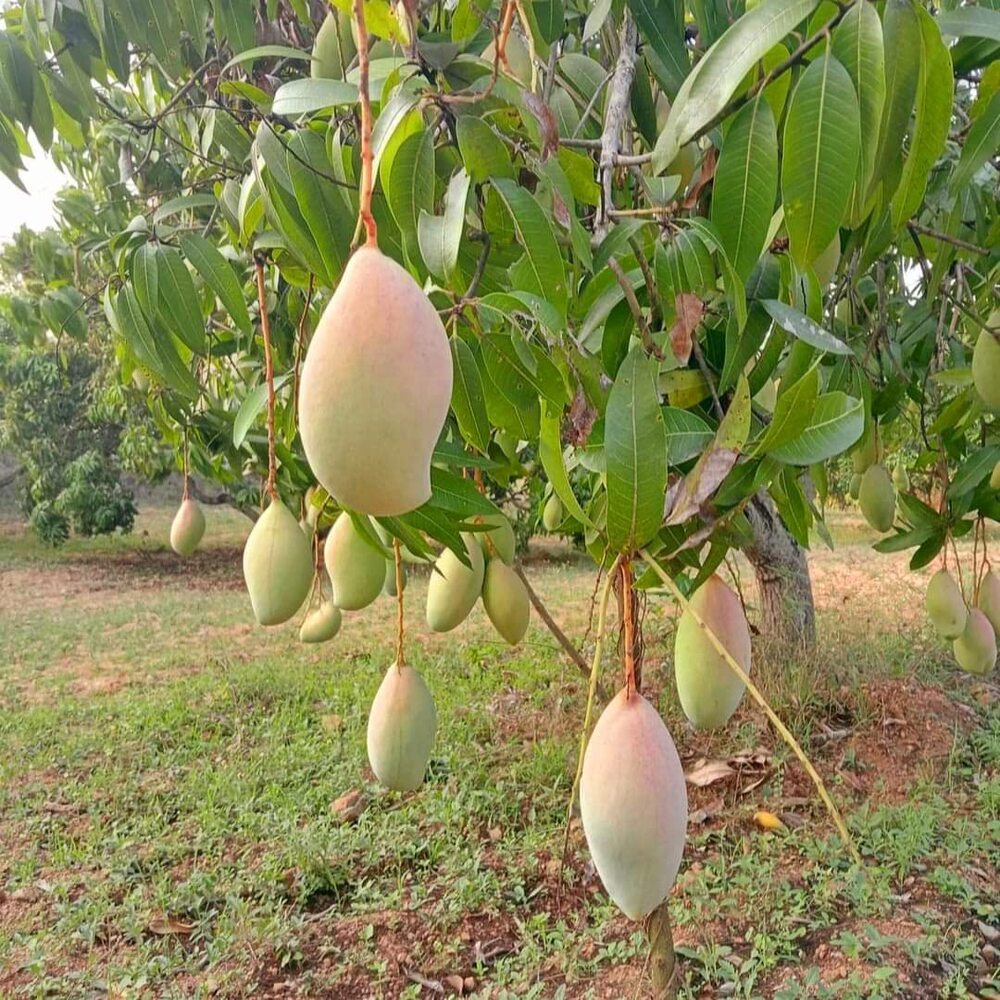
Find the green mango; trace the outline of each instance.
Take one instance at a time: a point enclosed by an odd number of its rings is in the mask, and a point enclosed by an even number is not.
[[[183,557],[188,557],[194,552],[205,534],[206,522],[202,509],[195,499],[188,498],[183,500],[173,520],[170,531],[170,543],[173,550]]]
[[[968,610],[961,590],[949,572],[944,568],[934,574],[929,582],[925,598],[925,608],[932,625],[942,638],[955,639],[961,635],[967,624]]]
[[[516,543],[514,532],[509,519],[501,513],[482,516],[481,521],[485,524],[496,525],[491,530],[481,533],[477,536],[482,546],[484,555],[488,558],[495,552],[497,556],[509,565],[513,563],[515,557]]]
[[[325,600],[319,607],[309,612],[302,624],[299,633],[299,640],[304,643],[320,643],[332,639],[339,631],[342,621],[341,610],[330,600]]]
[[[451,631],[466,619],[482,593],[485,570],[485,565],[481,545],[472,533],[463,533],[462,537],[471,566],[465,566],[450,549],[445,549],[436,561],[429,580],[426,609],[426,620],[431,629],[437,632]]]
[[[563,521],[564,513],[562,502],[556,494],[552,493],[544,506],[542,516],[542,524],[545,530],[549,532],[555,532]]]
[[[370,710],[367,729],[367,750],[370,764],[380,782],[390,789],[403,792],[415,790],[423,782],[436,734],[436,711],[433,699],[420,674],[412,667],[393,664],[387,672],[375,696]]]
[[[1000,339],[986,330],[982,330],[975,345],[972,361],[972,371],[973,381],[976,391],[986,408],[994,412],[1000,412]],[[996,313],[991,317],[990,326],[1000,323],[1000,313]]]
[[[371,604],[379,595],[385,580],[387,559],[363,538],[351,518],[343,512],[334,524],[327,537],[324,549],[324,559],[333,590],[333,602],[343,610],[359,610]]]
[[[527,589],[517,573],[500,558],[489,559],[486,567],[482,595],[483,604],[489,618],[502,637],[511,645],[517,645],[526,633],[530,618],[531,605]]]
[[[895,518],[896,494],[890,476],[883,465],[876,464],[869,467],[862,477],[859,493],[859,504],[862,512],[870,526],[881,533],[890,532]]]
[[[996,634],[992,625],[984,613],[978,609],[972,609],[969,613],[968,621],[963,632],[953,643],[953,651],[959,666],[966,672],[978,675],[987,675],[994,669],[997,657],[997,645]]]
[[[313,577],[312,549],[294,516],[280,500],[275,498],[254,525],[246,541],[243,554],[243,573],[257,623],[266,626],[278,625],[287,621],[299,610],[309,593]]]

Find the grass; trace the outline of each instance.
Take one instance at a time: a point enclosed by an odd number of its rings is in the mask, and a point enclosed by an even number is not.
[[[364,754],[365,712],[392,654],[393,606],[387,600],[347,619],[340,635],[327,647],[302,648],[291,629],[253,628],[239,575],[237,550],[247,525],[238,515],[211,512],[209,546],[185,564],[162,550],[170,512],[144,512],[134,537],[80,542],[53,553],[13,527],[0,532],[0,997],[415,997],[435,995],[421,980],[491,999],[641,997],[645,939],[609,902],[592,871],[578,822],[573,825],[566,868],[558,865],[585,691],[581,678],[535,619],[527,641],[514,651],[497,640],[481,610],[450,636],[433,636],[420,621],[426,577],[410,578],[408,655],[435,693],[440,729],[427,783],[411,797],[385,793],[373,782]],[[685,997],[996,997],[997,874],[1000,869],[1000,723],[995,686],[961,677],[923,628],[897,561],[874,563],[850,524],[846,549],[815,556],[822,643],[816,657],[766,671],[769,694],[803,739],[843,808],[867,865],[853,871],[805,777],[749,705],[722,734],[692,734],[679,714],[670,680],[671,619],[654,598],[646,617],[646,687],[673,731],[685,763],[757,750],[762,761],[735,780],[691,791],[691,808],[708,814],[693,825],[672,908]],[[549,544],[527,566],[531,578],[570,636],[584,636],[593,581],[583,561]],[[346,823],[331,804],[354,789],[365,799],[360,818]],[[752,824],[758,807],[785,818],[786,832],[767,836]]]

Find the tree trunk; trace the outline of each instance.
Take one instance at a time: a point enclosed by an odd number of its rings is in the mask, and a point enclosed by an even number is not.
[[[745,550],[756,575],[761,605],[761,630],[766,639],[780,645],[802,648],[812,648],[816,640],[815,609],[806,554],[786,528],[772,500],[767,494],[760,493],[746,506],[746,514],[754,533],[754,543]]]

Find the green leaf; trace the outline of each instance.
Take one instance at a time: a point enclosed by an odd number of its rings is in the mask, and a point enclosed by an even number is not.
[[[378,37],[399,43],[404,42],[399,25],[388,0],[364,0],[363,7],[366,26],[369,33]],[[353,0],[329,0],[333,5],[349,18],[353,15]]]
[[[699,414],[672,406],[662,406],[661,411],[664,423],[668,465],[677,466],[697,456],[714,439],[715,431]]]
[[[832,55],[828,47],[823,56],[812,62],[800,79],[792,96],[785,126],[782,171],[782,196],[791,254],[799,268],[804,270],[826,249],[836,234],[845,215],[857,168],[860,144],[859,109],[853,85],[847,71]]]
[[[814,367],[786,389],[779,394],[772,418],[760,442],[754,451],[755,455],[764,455],[775,451],[784,445],[796,439],[808,426],[816,406],[820,388],[820,378],[818,369]]]
[[[418,222],[418,239],[421,255],[431,273],[451,284],[455,278],[470,183],[469,174],[463,168],[451,178],[445,197],[443,216],[431,215],[422,209]]]
[[[596,526],[583,510],[571,488],[566,468],[565,456],[561,442],[561,409],[547,402],[542,405],[539,438],[539,457],[548,479],[554,491],[562,502],[566,512],[584,526],[594,531],[598,530]]]
[[[774,450],[771,454],[772,458],[791,465],[804,466],[821,462],[843,453],[861,438],[864,430],[864,405],[862,400],[851,397],[839,391],[820,395],[808,424],[794,440]]]
[[[358,99],[358,90],[356,85],[336,80],[304,78],[290,81],[283,84],[275,92],[271,110],[273,114],[282,116],[295,117],[313,112],[356,103]]]
[[[330,277],[340,274],[347,262],[356,222],[355,210],[345,197],[327,157],[325,143],[320,135],[304,129],[294,134],[288,143],[286,164],[299,210],[311,233]]]
[[[158,313],[161,320],[180,340],[196,353],[203,353],[205,346],[204,323],[196,290],[191,276],[180,253],[171,247],[160,247],[157,264],[159,291]]]
[[[155,314],[159,302],[158,279],[158,249],[155,244],[147,242],[138,247],[132,256],[130,274],[137,301],[145,314],[151,316]]]
[[[383,156],[389,148],[395,134],[417,105],[418,99],[415,95],[399,91],[386,102],[374,124],[372,136],[373,169],[374,175],[379,176],[379,167]]]
[[[989,39],[1000,44],[1000,10],[990,8],[984,5],[958,7],[952,10],[940,11],[937,16],[937,23],[941,33],[958,38],[970,37]]]
[[[147,321],[131,288],[125,286],[118,294],[115,304],[115,313],[124,337],[139,361],[157,375],[169,386],[191,399],[198,395],[198,387],[191,373],[181,360],[171,336],[156,337]]]
[[[434,505],[440,509],[447,510],[464,517],[480,514],[497,514],[497,507],[479,491],[472,479],[466,479],[447,470],[432,465],[431,472],[431,480]]]
[[[195,268],[220,301],[236,326],[244,333],[248,335],[252,334],[253,329],[239,280],[233,270],[232,266],[209,240],[195,234],[188,234],[180,238],[180,248],[185,257]]]
[[[451,341],[454,374],[451,406],[464,439],[473,445],[484,455],[488,449],[490,434],[490,425],[487,413],[483,385],[473,352],[459,336],[452,336]]]
[[[656,385],[657,365],[639,346],[631,351],[622,364],[609,394],[605,419],[605,442],[608,498],[607,525],[609,546],[615,551],[633,550],[645,544],[657,533],[663,519],[667,458],[665,430]]]
[[[156,209],[153,215],[153,220],[158,223],[171,216],[183,211],[215,207],[219,200],[213,194],[192,194],[177,197],[165,202]]]
[[[918,8],[921,31],[921,55],[916,98],[916,116],[907,157],[904,165],[900,182],[892,201],[892,218],[894,227],[899,228],[916,213],[922,202],[930,171],[944,150],[951,120],[954,80],[950,54],[942,39],[934,19],[922,8]]]
[[[236,448],[240,448],[249,430],[266,407],[268,395],[266,382],[263,382],[250,391],[244,398],[234,419],[233,428],[233,443]],[[274,389],[276,393],[291,378],[292,372],[287,372],[275,377],[274,382]]]
[[[959,162],[950,180],[950,187],[953,192],[959,192],[965,187],[1000,145],[1000,91],[994,94],[985,110],[974,122],[969,130]]]
[[[762,252],[774,208],[778,178],[778,152],[776,124],[770,106],[761,95],[737,114],[726,134],[715,176],[711,209],[711,217],[736,272],[745,283]]]
[[[883,33],[885,60],[886,92],[869,194],[874,194],[879,184],[885,181],[884,204],[891,196],[898,181],[901,159],[900,154],[912,111],[918,82],[921,51],[921,27],[913,0],[887,0],[883,24]]]
[[[737,384],[726,412],[718,427],[715,437],[714,448],[729,451],[742,451],[750,432],[752,411],[749,387],[746,377],[741,374],[737,380]]]
[[[820,350],[835,354],[848,355],[853,353],[850,347],[820,326],[808,316],[777,300],[769,299],[760,301],[763,307],[777,324],[783,329],[805,343]]]
[[[881,21],[874,5],[862,2],[854,4],[834,32],[832,44],[833,54],[844,66],[850,76],[859,101],[861,141],[859,167],[851,195],[850,216],[852,224],[858,225],[864,219],[868,190],[874,169],[881,118],[885,101],[886,84],[882,29]]]
[[[681,88],[690,70],[690,60],[685,42],[682,5],[678,16],[678,5],[672,0],[627,0],[629,9],[633,12],[638,29],[648,44],[644,49],[644,54],[651,70],[669,98],[673,99]]]
[[[213,0],[215,34],[217,38],[227,40],[233,52],[242,52],[251,48],[256,40],[255,7],[244,0]],[[165,6],[157,0],[153,0],[154,7]]]
[[[418,236],[420,215],[433,211],[435,179],[433,132],[429,129],[423,129],[418,133],[408,136],[401,145],[389,167],[386,193],[390,208],[403,237],[407,255],[412,262],[421,263]]]
[[[238,54],[228,61],[220,72],[222,76],[231,68],[237,65],[265,58],[274,58],[307,61],[311,60],[311,53],[288,46],[273,44],[268,44],[254,47]]]
[[[507,147],[494,130],[486,121],[471,115],[464,115],[457,120],[456,130],[459,149],[464,165],[474,183],[481,184],[494,177],[514,178],[514,169]]]
[[[654,149],[652,162],[654,173],[662,173],[675,158],[682,147],[722,111],[746,75],[765,54],[813,11],[819,0],[764,0],[759,6],[743,15],[718,39],[684,81],[671,108],[665,127]]]
[[[503,335],[491,335],[482,339],[481,346],[483,364],[481,368],[488,415],[493,424],[518,435],[521,440],[533,440],[538,436],[539,422],[539,398],[529,380],[519,366],[512,361],[508,353],[502,349]]]
[[[563,256],[548,218],[534,197],[512,180],[497,178],[492,181],[492,185],[506,206],[513,220],[519,243],[524,249],[524,255],[512,269],[512,277],[518,280],[518,287],[546,299],[559,310],[561,317],[566,315],[568,296]]]
[[[962,464],[952,478],[948,488],[948,499],[955,499],[975,490],[983,480],[987,479],[1000,459],[1000,446],[989,446],[976,449]]]

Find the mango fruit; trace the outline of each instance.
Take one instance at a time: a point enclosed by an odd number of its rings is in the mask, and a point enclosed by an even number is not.
[[[329,599],[324,601],[319,606],[308,613],[300,628],[299,635],[300,641],[304,643],[320,643],[332,639],[339,631],[342,621],[341,610]]]
[[[990,487],[995,490],[1000,490],[1000,460],[998,460],[993,469],[990,478]]]
[[[678,694],[683,711],[695,728],[704,730],[723,726],[735,712],[745,692],[745,686],[714,647],[690,610],[686,609],[680,617],[675,635],[674,664]],[[690,599],[690,607],[721,642],[724,647],[749,675],[751,667],[751,644],[749,628],[739,599],[718,575],[712,575]]]
[[[338,11],[331,8],[316,34],[314,41],[310,66],[312,79],[321,79],[344,80],[345,70],[356,54],[356,47],[352,32],[347,25],[339,25]]]
[[[431,695],[420,674],[412,667],[393,664],[387,672],[375,696],[370,710],[367,729],[367,751],[370,764],[380,782],[389,788],[401,792],[414,790],[422,783],[430,758],[436,732],[436,709]]]
[[[821,289],[826,289],[834,279],[840,262],[841,250],[839,233],[837,233],[829,244],[811,264]]]
[[[503,638],[511,645],[517,645],[526,633],[530,618],[531,605],[527,590],[517,573],[500,558],[492,558],[487,562],[482,593],[483,605],[491,622]]]
[[[987,408],[994,412],[1000,412],[1000,339],[986,330],[981,330],[973,352],[972,363],[972,373],[974,386],[979,397]],[[991,325],[1000,321],[1000,314],[995,314],[990,321]]]
[[[848,494],[852,499],[857,500],[859,496],[862,479],[862,473],[854,472],[849,483]]]
[[[475,536],[469,533],[461,534],[471,566],[464,565],[451,549],[445,549],[435,563],[429,579],[426,609],[426,620],[431,629],[437,632],[447,632],[461,624],[468,616],[482,592],[485,570],[485,564],[481,546]]]
[[[862,512],[869,525],[882,534],[891,530],[895,518],[896,494],[891,478],[883,465],[875,464],[868,468],[862,477],[859,493],[859,504]]]
[[[194,552],[204,535],[206,523],[202,509],[196,500],[190,498],[183,500],[172,522],[170,532],[170,545],[175,552],[183,557],[189,556]]]
[[[892,479],[893,484],[897,492],[909,492],[911,484],[909,475],[904,465],[899,461],[893,470]]]
[[[925,609],[934,628],[942,638],[955,639],[961,635],[967,624],[968,612],[962,591],[949,572],[944,568],[934,574],[929,582],[925,598]]]
[[[542,516],[542,523],[545,530],[549,532],[555,532],[563,520],[563,506],[561,501],[556,493],[552,493],[544,505]]]
[[[341,610],[360,610],[372,603],[379,595],[385,582],[387,559],[364,539],[347,512],[340,515],[328,534],[324,548],[324,560],[333,590],[333,601]]]
[[[430,459],[448,413],[452,390],[452,358],[447,335],[434,306],[408,272],[374,247],[362,247],[353,254],[317,327],[302,368],[300,384],[300,431],[305,454],[318,481],[345,507],[374,516],[398,516],[424,504],[431,496]]]
[[[516,543],[514,532],[509,519],[502,513],[483,515],[481,521],[487,525],[496,525],[488,531],[478,535],[485,557],[490,558],[494,553],[508,565],[513,563],[515,557]]]
[[[984,613],[978,607],[970,610],[965,629],[959,637],[954,640],[953,651],[958,665],[966,672],[979,675],[985,675],[991,672],[997,660],[997,643],[996,634],[992,625]]]
[[[862,474],[866,472],[870,466],[880,461],[881,457],[881,451],[880,438],[877,424],[869,424],[860,441],[851,454],[852,459],[853,471]]]
[[[387,561],[385,576],[385,580],[382,589],[383,594],[390,597],[398,597],[397,588],[396,569],[394,560]],[[407,575],[405,566],[403,566],[401,575],[402,579],[402,588],[405,592],[407,580]]]
[[[299,609],[308,595],[313,577],[312,549],[294,516],[280,500],[275,497],[254,525],[246,541],[243,554],[243,572],[255,617],[259,624],[266,626],[279,625],[291,618]]]
[[[980,586],[977,604],[979,609],[990,622],[996,634],[1000,637],[1000,578],[989,569],[983,578]]]
[[[684,775],[674,743],[658,712],[639,694],[622,691],[606,706],[587,744],[579,792],[582,823],[593,862],[610,897],[629,918],[639,921],[665,899],[677,875],[685,843],[688,807]]]

